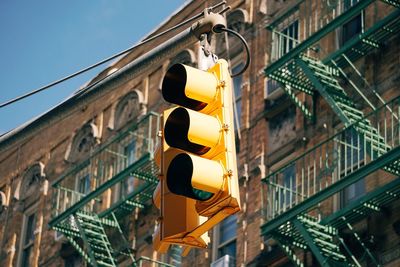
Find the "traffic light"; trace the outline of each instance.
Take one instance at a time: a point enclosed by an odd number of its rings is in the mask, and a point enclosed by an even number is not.
[[[162,93],[165,100],[179,106],[164,111],[161,135],[163,141],[158,153],[158,160],[161,171],[158,193],[154,197],[161,211],[159,230],[155,236],[156,250],[162,251],[162,244],[178,244],[196,247],[206,247],[205,240],[201,236],[226,217],[239,211],[240,207],[234,132],[232,82],[226,60],[220,60],[206,72],[201,70],[181,64],[176,64],[169,68],[164,77],[162,85]]]

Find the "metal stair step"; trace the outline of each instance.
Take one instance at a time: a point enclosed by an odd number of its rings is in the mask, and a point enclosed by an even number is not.
[[[330,250],[323,247],[321,247],[321,251],[323,251],[328,257],[332,257],[336,260],[346,261],[347,259],[343,254],[336,252]]]
[[[77,215],[82,218],[83,223],[93,225],[93,227],[98,227],[102,228],[104,227],[98,225],[105,225],[113,227],[117,227],[117,224],[112,220],[107,219],[103,218],[97,218],[91,215],[86,214],[81,212],[80,211]]]
[[[329,234],[326,234],[326,233],[315,230],[313,228],[309,228],[308,231],[314,236],[316,236],[324,238],[326,240],[333,241],[333,236]]]
[[[112,250],[108,245],[107,247],[104,243],[103,246],[100,246],[93,243],[90,244],[90,245],[92,249],[96,250],[98,252],[96,253],[103,252],[107,252],[107,253],[112,251]]]
[[[342,103],[338,102],[340,103],[337,103],[340,108],[346,111],[347,111],[351,112],[359,117],[364,117],[364,113],[361,111],[357,109],[353,106],[350,106],[346,104]]]
[[[98,262],[97,260],[97,264],[102,266],[111,267],[115,267],[116,265],[112,263],[112,264],[104,262],[99,260]]]
[[[345,92],[341,85],[335,80],[336,81],[330,81],[322,79],[319,79],[320,82],[324,85],[331,89],[338,91],[338,92],[344,94],[345,96]],[[315,72],[314,74],[316,74]],[[316,76],[318,76],[317,74]]]
[[[317,244],[321,245],[321,247],[326,247],[324,248],[328,247],[332,250],[339,251],[339,246],[330,242],[328,242],[318,238],[314,238],[314,240],[315,240]]]
[[[108,246],[112,245],[107,241],[107,239],[99,237],[100,238],[92,237],[87,237],[88,240],[91,244],[96,245]]]
[[[358,122],[355,126],[355,128],[359,128],[362,131],[366,131],[370,133],[379,134],[378,130],[374,127],[373,127],[368,119],[364,119],[364,120]]]
[[[323,82],[334,87],[341,87],[338,82],[336,78],[331,77],[331,75],[326,75],[323,73],[317,71],[313,74],[320,78],[320,81],[324,81]]]
[[[302,223],[306,225],[307,228],[314,227],[316,228],[315,231],[319,231],[328,234],[336,234],[336,229],[332,228],[333,227],[323,225],[319,223],[316,219],[308,217],[303,217],[304,215],[300,216],[298,218]]]
[[[308,94],[313,94],[313,89],[311,85],[309,83],[301,81],[301,80],[292,78],[291,80],[289,76],[284,77],[276,75],[270,75],[269,77],[275,80],[284,84],[287,84],[291,86],[295,89],[299,90]]]
[[[323,63],[319,64],[314,64],[314,62],[310,63],[312,62],[308,60],[304,60],[302,57],[302,60],[309,64],[308,65],[311,69],[322,74],[333,76],[338,76],[338,71],[334,69],[331,67],[324,65]]]
[[[309,56],[306,56],[305,54],[301,54],[303,55],[300,55],[300,59],[301,59],[307,63],[310,63],[308,64],[311,68],[314,67],[320,69],[322,69],[328,73],[330,73],[335,76],[338,76],[339,74],[338,70],[337,69],[330,66],[326,65],[319,60],[318,58],[314,58]]]
[[[347,95],[346,95],[340,92],[339,92],[335,89],[327,89],[327,90],[330,94],[330,95],[335,101],[347,104],[348,105],[354,105],[353,99],[352,101]]]
[[[99,258],[100,258],[104,259],[109,260],[109,256],[105,254],[97,252],[95,252],[94,255],[96,259]]]

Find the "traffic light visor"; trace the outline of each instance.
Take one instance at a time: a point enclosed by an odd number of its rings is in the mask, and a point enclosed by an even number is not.
[[[204,201],[210,199],[213,195],[221,190],[223,186],[224,171],[222,166],[218,162],[202,158],[197,156],[184,153],[180,153],[169,164],[167,172],[167,184],[168,188],[172,193],[185,196],[194,199]]]
[[[217,91],[218,81],[214,74],[207,72],[181,64],[175,64],[169,68],[164,77],[162,84],[162,91],[163,97],[166,101],[192,109],[197,111],[201,110],[214,100]]]
[[[204,114],[180,107],[175,109],[171,112],[166,120],[165,127],[165,140],[169,146],[181,149],[199,155],[205,154],[207,152],[213,147],[217,145],[219,141],[221,133],[221,127],[217,118]]]

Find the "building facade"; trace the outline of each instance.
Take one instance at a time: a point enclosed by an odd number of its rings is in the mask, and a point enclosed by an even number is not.
[[[142,69],[139,75],[129,76],[118,83],[109,83],[103,87],[95,86],[133,63],[142,55],[175,36],[174,32],[141,47],[120,58],[90,81],[89,85],[47,113],[0,137],[0,266],[299,266],[397,266],[400,262],[400,149],[400,73],[397,67],[400,62],[400,3],[393,0],[316,1],[312,0],[236,0],[227,2],[232,7],[226,14],[228,27],[238,32],[247,40],[251,53],[251,62],[247,71],[233,79],[238,169],[242,211],[226,219],[209,232],[211,241],[207,249],[192,249],[187,257],[181,257],[182,249],[174,245],[167,254],[156,253],[152,245],[152,236],[159,213],[152,203],[152,195],[157,183],[158,168],[155,163],[154,155],[160,123],[160,113],[171,105],[163,100],[160,88],[165,71],[176,62],[197,67],[202,49],[199,42],[161,54],[158,61]],[[227,59],[232,73],[237,73],[244,65],[246,54],[240,41],[231,35],[217,34],[212,37],[210,49],[219,57]],[[153,36],[215,5],[217,1],[203,0],[188,2],[146,38]]]

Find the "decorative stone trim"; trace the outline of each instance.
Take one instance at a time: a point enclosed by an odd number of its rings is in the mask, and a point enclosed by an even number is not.
[[[27,169],[18,183],[17,186],[16,190],[14,194],[14,198],[18,200],[23,200],[32,195],[37,193],[40,189],[40,186],[45,179],[46,176],[44,171],[45,165],[41,162],[37,162],[31,166]]]
[[[99,143],[99,131],[97,126],[93,123],[86,123],[83,127],[76,132],[71,139],[70,145],[68,147],[65,156],[65,160],[72,163],[78,162],[80,160],[87,157],[90,152],[95,145]]]
[[[109,129],[117,130],[124,127],[127,123],[136,120],[147,112],[147,108],[143,94],[139,89],[135,89],[128,93],[119,99],[118,103],[113,107],[109,125]]]

